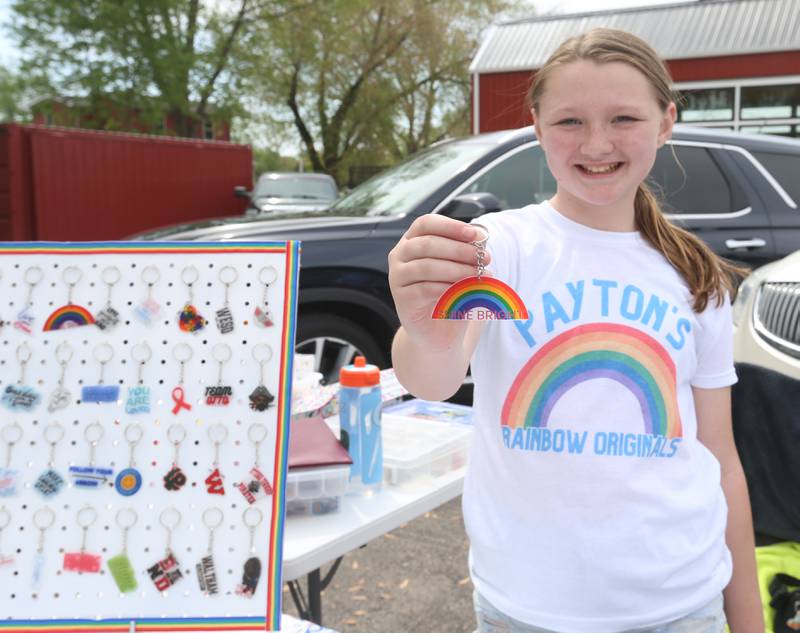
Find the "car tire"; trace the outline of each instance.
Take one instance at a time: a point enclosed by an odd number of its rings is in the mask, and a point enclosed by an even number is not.
[[[364,356],[368,363],[377,365],[382,368],[388,366],[388,357],[371,334],[358,324],[341,316],[325,313],[306,314],[299,318],[295,349],[296,353],[315,354],[315,370],[323,374],[323,383],[328,384],[338,381],[340,367],[352,363],[356,355]]]

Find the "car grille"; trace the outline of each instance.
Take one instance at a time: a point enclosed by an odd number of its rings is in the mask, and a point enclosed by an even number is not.
[[[781,351],[800,359],[800,282],[766,282],[761,285],[755,303],[754,323],[756,331],[770,344]]]

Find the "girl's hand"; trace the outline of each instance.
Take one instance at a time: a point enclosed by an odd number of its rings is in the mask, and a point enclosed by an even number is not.
[[[409,336],[418,346],[424,346],[432,351],[443,351],[448,349],[464,335],[468,321],[432,319],[433,310],[439,298],[456,281],[476,274],[476,248],[471,242],[482,237],[484,232],[458,220],[435,214],[428,214],[416,219],[389,255],[389,284],[401,324]],[[487,252],[483,261],[488,265],[489,257]]]

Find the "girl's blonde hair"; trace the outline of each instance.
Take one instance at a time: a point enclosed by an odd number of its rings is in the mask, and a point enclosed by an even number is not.
[[[712,296],[718,306],[722,305],[726,290],[732,298],[735,294],[738,279],[746,274],[746,269],[735,265],[717,256],[706,244],[689,232],[673,225],[663,215],[659,202],[645,182],[639,185],[634,202],[636,227],[651,244],[662,253],[688,284],[693,297],[693,308],[696,313],[704,310]],[[653,88],[654,95],[662,111],[666,110],[670,103],[679,101],[680,96],[671,89],[672,81],[668,70],[655,51],[643,40],[625,31],[605,28],[595,28],[581,35],[569,39],[562,43],[534,76],[527,97],[527,103],[538,115],[540,99],[545,90],[548,77],[561,66],[579,60],[588,60],[599,64],[615,62],[625,63],[642,73]]]

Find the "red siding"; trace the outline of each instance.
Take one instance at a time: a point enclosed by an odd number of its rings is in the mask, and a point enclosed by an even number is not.
[[[10,188],[11,231],[1,238],[76,241],[118,239],[134,233],[174,223],[243,213],[246,202],[232,195],[236,185],[252,186],[252,153],[250,147],[225,143],[183,140],[32,126],[1,126],[12,141],[16,135],[29,142],[29,151],[13,150],[5,153],[0,143],[0,221],[3,214],[3,154],[10,157],[11,172],[23,177],[23,182]],[[31,194],[26,202],[24,193],[26,176],[30,183]]]
[[[800,74],[800,51],[783,52],[667,61],[667,64],[675,82],[778,76]],[[524,98],[532,76],[532,71],[513,71],[513,72],[481,74],[479,81],[480,133],[521,127],[532,123],[524,104]]]

